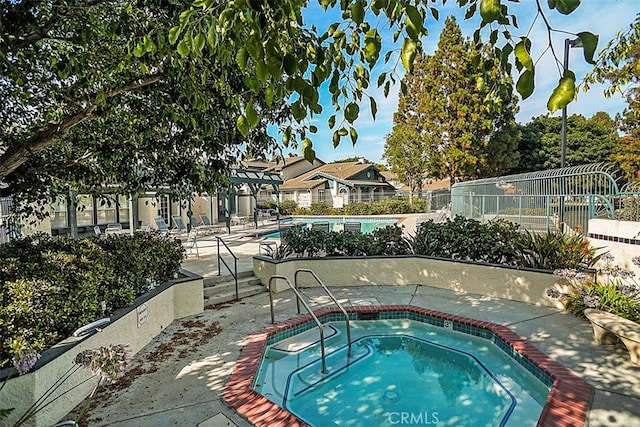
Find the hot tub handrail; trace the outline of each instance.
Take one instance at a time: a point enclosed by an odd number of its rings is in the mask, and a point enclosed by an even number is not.
[[[275,323],[274,314],[273,297],[272,284],[274,279],[282,279],[296,295],[297,301],[302,303],[310,315],[311,315],[318,327],[320,336],[322,367],[322,373],[327,374],[325,353],[324,332],[323,326],[310,307],[302,297],[298,290],[290,282],[286,276],[278,275],[272,275],[269,280],[269,295],[272,323]]]
[[[298,273],[310,273],[313,277],[331,299],[341,311],[345,317],[347,338],[348,350],[347,355],[349,359],[352,355],[351,346],[350,320],[347,312],[341,304],[340,304],[332,293],[316,274],[315,272],[309,269],[297,269],[294,275],[294,286],[297,290],[298,286]]]

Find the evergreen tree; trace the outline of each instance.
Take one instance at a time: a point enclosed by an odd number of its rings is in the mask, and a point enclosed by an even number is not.
[[[434,55],[417,58],[413,72],[405,76],[403,82],[406,86],[406,92],[401,94],[397,112],[394,116],[394,124],[413,126],[425,141],[426,169],[429,176],[436,178],[448,177],[452,184],[461,179],[470,179],[498,175],[517,164],[515,114],[517,108],[511,87],[499,84],[511,79],[499,68],[499,61],[490,50],[477,50],[474,44],[463,36],[455,18],[448,17]]]

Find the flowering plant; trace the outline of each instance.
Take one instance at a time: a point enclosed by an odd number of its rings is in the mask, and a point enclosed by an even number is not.
[[[614,258],[610,253],[602,254],[601,260],[605,262],[605,266],[592,274],[569,269],[554,270],[554,275],[563,279],[568,286],[568,293],[563,293],[555,288],[548,289],[546,294],[550,297],[562,299],[566,310],[580,316],[586,308],[595,308],[615,314],[633,321],[640,321],[640,285],[635,278],[635,273],[631,270],[613,264]],[[632,263],[640,268],[640,256],[631,258]],[[599,283],[597,277],[604,277],[604,281]]]
[[[73,365],[41,396],[37,399],[15,423],[14,427],[22,425],[37,413],[54,402],[63,395],[83,384],[96,375],[100,377],[86,401],[76,421],[82,418],[90,401],[98,387],[103,381],[114,382],[119,378],[123,376],[130,363],[131,355],[128,344],[116,344],[82,351],[75,357]],[[13,360],[15,369],[20,376],[30,372],[40,357],[38,353],[27,353]],[[91,377],[77,384],[56,396],[52,397],[57,390],[78,370],[83,367],[88,368],[93,373]],[[0,418],[8,416],[14,409],[0,409]],[[11,376],[8,376],[0,387],[0,391],[5,386]]]

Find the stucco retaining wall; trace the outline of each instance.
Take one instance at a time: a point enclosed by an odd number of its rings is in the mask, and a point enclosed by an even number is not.
[[[10,417],[0,420],[0,425],[12,425],[20,416],[26,412],[32,403],[42,396],[74,365],[73,361],[77,355],[84,350],[115,344],[128,343],[132,354],[137,353],[174,320],[200,313],[204,310],[203,279],[190,274],[186,277],[168,282],[136,300],[133,305],[114,314],[110,323],[100,331],[84,337],[67,339],[44,353],[33,371],[24,375],[11,378],[0,392],[1,408],[15,408]],[[50,401],[58,396],[63,395],[34,416],[26,425],[37,426],[53,425],[84,400],[97,383],[97,378],[91,376],[89,369],[79,368],[45,401]],[[10,370],[5,370],[2,373],[5,378]]]
[[[417,256],[394,256],[390,257],[299,258],[295,258],[278,261],[263,257],[254,257],[254,273],[266,287],[272,275],[281,275],[287,277],[293,285],[295,272],[299,269],[311,269],[328,286],[351,286],[382,285],[399,286],[419,284],[466,293],[472,293],[558,308],[563,308],[559,300],[550,298],[546,294],[547,289],[551,287],[563,288],[550,272],[527,270]],[[300,272],[297,283],[301,287],[317,286],[311,275]],[[289,289],[283,280],[275,280],[275,293]]]

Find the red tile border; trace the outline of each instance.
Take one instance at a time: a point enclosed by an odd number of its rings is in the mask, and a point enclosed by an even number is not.
[[[538,427],[572,427],[585,425],[593,391],[592,387],[561,365],[554,361],[506,327],[492,323],[408,305],[348,307],[347,311],[353,313],[367,313],[397,311],[404,311],[456,322],[488,330],[536,365],[552,378],[554,382],[538,422]],[[251,389],[269,336],[313,320],[310,315],[304,315],[276,325],[270,326],[248,338],[224,391],[222,395],[224,401],[255,426],[261,427],[292,426],[306,426],[307,424],[285,409]],[[317,317],[340,312],[337,308],[322,308],[314,312]]]

